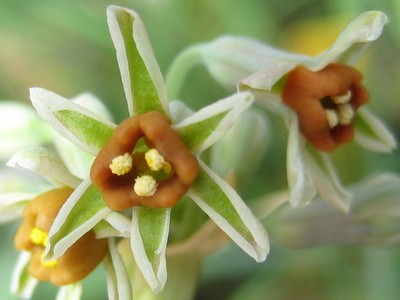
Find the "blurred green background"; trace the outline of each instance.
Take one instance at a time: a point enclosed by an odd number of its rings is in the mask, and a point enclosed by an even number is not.
[[[108,31],[105,15],[106,7],[111,4],[132,8],[140,14],[145,24],[162,72],[166,73],[175,55],[190,44],[207,41],[224,34],[246,35],[289,50],[314,53],[330,42],[349,20],[365,10],[381,10],[389,16],[390,21],[381,37],[373,46],[358,67],[364,74],[364,82],[371,94],[371,102],[367,105],[390,126],[389,127],[400,137],[400,107],[398,100],[400,93],[400,0],[296,0],[149,0],[113,1],[94,0],[80,1],[34,0],[1,0],[0,5],[0,99],[29,103],[28,87],[40,86],[70,98],[88,90],[104,101],[118,121],[126,117],[127,113],[113,46]],[[234,246],[228,247],[205,262],[196,299],[400,299],[400,252],[397,246],[369,247],[344,245],[328,246],[305,250],[290,250],[274,245],[265,263],[257,264]],[[396,172],[400,170],[399,150],[392,155],[370,154],[353,145],[347,145],[336,152],[334,157],[344,182],[351,183],[377,172],[388,170]],[[284,149],[284,132],[277,129],[274,138],[280,143],[269,150],[268,155],[258,173],[253,188],[245,194],[250,197],[285,186]],[[181,97],[195,109],[226,95],[225,91],[214,82],[200,66],[190,75]],[[16,299],[9,295],[9,281],[17,253],[13,250],[12,239],[17,223],[0,229],[0,299]],[[104,271],[100,268],[86,280],[83,299],[107,299]],[[43,283],[34,295],[34,299],[53,299],[56,289]],[[6,147],[5,142],[1,140],[1,147]]]

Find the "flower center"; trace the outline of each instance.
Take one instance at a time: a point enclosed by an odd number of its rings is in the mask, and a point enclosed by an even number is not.
[[[198,165],[197,161],[178,135],[171,127],[171,121],[165,116],[157,112],[150,112],[144,114],[128,118],[117,127],[107,143],[100,151],[91,168],[91,180],[101,193],[108,207],[115,210],[120,210],[135,206],[142,205],[153,207],[170,207],[182,198],[196,178],[198,171]]]
[[[365,88],[361,83],[362,77],[360,73],[354,69],[348,66],[340,64],[330,64],[320,71],[314,72],[302,67],[298,67],[289,73],[286,83],[282,92],[282,99],[285,104],[296,112],[299,120],[300,130],[308,142],[321,151],[332,151],[339,145],[353,140],[353,122],[356,110],[368,101],[369,96]]]

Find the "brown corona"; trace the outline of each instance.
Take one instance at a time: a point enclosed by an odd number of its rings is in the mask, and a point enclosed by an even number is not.
[[[122,210],[133,206],[164,207],[171,207],[184,196],[191,184],[195,181],[198,171],[198,162],[175,131],[171,127],[171,122],[169,118],[158,112],[150,112],[131,117],[123,121],[115,130],[106,145],[101,149],[92,166],[90,174],[92,182],[100,191],[108,207],[114,210]],[[135,150],[137,144],[142,137],[147,147],[145,151]]]
[[[315,147],[320,150],[329,152],[333,151],[336,147],[353,139],[353,121],[354,115],[357,109],[368,101],[369,96],[367,91],[361,83],[362,75],[355,69],[345,65],[336,63],[329,65],[320,71],[314,72],[302,67],[298,67],[293,70],[289,74],[282,93],[283,102],[289,107],[296,112],[299,119],[300,130],[305,138]]]

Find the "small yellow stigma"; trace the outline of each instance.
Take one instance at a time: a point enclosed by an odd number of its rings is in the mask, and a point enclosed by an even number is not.
[[[127,174],[132,168],[132,164],[133,164],[131,155],[128,153],[123,154],[125,155],[120,155],[112,159],[112,163],[109,165],[109,169],[110,167],[112,173],[115,174],[119,176]]]
[[[171,165],[167,162],[165,160],[163,156],[155,149],[149,149],[145,154],[145,159],[147,163],[147,164],[152,171],[160,171],[162,168],[165,173],[170,173],[171,171]]]
[[[51,267],[55,267],[57,265],[57,261],[56,259],[54,260],[45,261],[44,258],[44,254],[45,254],[43,251],[41,258],[41,263],[43,266],[51,268]]]
[[[45,247],[47,243],[47,239],[48,235],[47,233],[35,227],[31,232],[30,237],[31,240],[34,244],[41,245]]]
[[[151,176],[147,175],[142,175],[144,176],[140,176],[135,179],[134,189],[135,193],[139,196],[152,196],[156,193],[157,187],[157,183],[155,179]]]

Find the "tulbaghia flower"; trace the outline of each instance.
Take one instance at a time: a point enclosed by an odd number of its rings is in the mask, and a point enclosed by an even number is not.
[[[365,148],[376,151],[389,152],[396,146],[395,140],[382,123],[364,108],[359,107],[366,103],[369,97],[366,89],[361,83],[362,75],[353,68],[340,63],[351,63],[359,52],[355,51],[360,44],[375,41],[380,35],[388,18],[382,13],[375,10],[358,15],[341,33],[329,49],[314,57],[285,52],[248,38],[225,36],[207,44],[198,45],[183,52],[172,67],[168,77],[172,89],[176,94],[180,83],[173,83],[174,74],[180,75],[193,65],[185,62],[191,56],[192,61],[204,63],[212,76],[226,88],[231,89],[237,85],[240,90],[251,90],[256,96],[257,104],[282,116],[286,121],[289,131],[287,154],[287,170],[291,204],[296,207],[305,205],[314,197],[317,191],[322,197],[341,210],[348,211],[351,194],[343,188],[336,174],[328,155],[320,151],[332,151],[339,145],[354,139]],[[279,80],[283,85],[283,90],[279,92],[279,86],[270,92]]]
[[[116,51],[129,111],[131,117],[117,125],[62,97],[40,88],[31,88],[31,99],[40,116],[51,124],[57,132],[92,155],[96,157],[91,170],[91,180],[86,178],[62,207],[49,233],[49,240],[45,257],[50,260],[58,258],[86,232],[114,209],[118,210],[131,208],[132,220],[129,228],[132,252],[138,266],[152,290],[156,292],[162,289],[167,278],[165,254],[168,237],[171,207],[186,194],[235,242],[246,252],[258,261],[264,261],[269,250],[268,237],[263,227],[235,191],[202,162],[199,155],[223,136],[239,116],[253,101],[249,92],[239,93],[215,103],[183,118],[179,112],[170,111],[162,76],[155,58],[144,27],[140,18],[133,10],[112,6],[107,9],[108,23]],[[119,216],[112,220],[107,220],[115,226],[124,228],[123,216]]]

